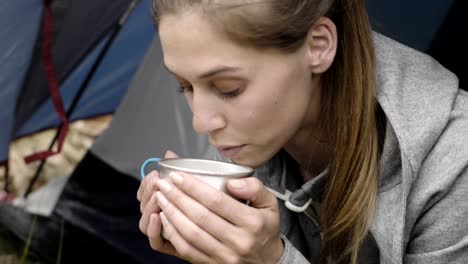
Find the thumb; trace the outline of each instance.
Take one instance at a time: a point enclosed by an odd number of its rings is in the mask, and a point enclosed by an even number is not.
[[[167,150],[164,156],[164,158],[178,158],[179,156],[177,154],[170,150]]]
[[[231,195],[242,200],[250,201],[250,206],[261,209],[262,208],[277,208],[277,200],[275,196],[271,192],[267,190],[263,183],[255,177],[247,177],[249,178],[236,179],[232,179],[227,182],[227,188]]]

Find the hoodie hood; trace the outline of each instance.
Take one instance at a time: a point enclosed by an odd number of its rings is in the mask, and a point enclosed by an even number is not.
[[[418,171],[424,159],[437,141],[449,121],[450,114],[455,103],[458,92],[458,78],[429,56],[401,44],[378,33],[374,33],[374,40],[376,59],[376,97],[385,113],[388,121],[391,125],[397,138],[402,155],[406,156],[413,172]]]
[[[389,189],[402,181],[401,173],[394,173],[402,167],[401,158],[408,160],[410,170],[403,174],[404,180],[408,186],[415,180],[415,176],[423,161],[436,143],[449,121],[451,112],[456,101],[458,90],[458,80],[455,75],[446,69],[431,57],[408,47],[378,33],[374,33],[376,87],[376,98],[384,112],[387,120],[385,143],[381,163],[380,182],[381,192]],[[284,155],[279,155],[266,165],[257,169],[256,174],[270,189],[279,198],[285,201],[288,209],[297,212],[305,211],[311,200],[320,202],[325,185],[326,171],[308,182],[304,184],[293,180],[287,176],[290,172],[295,173],[290,161],[284,159]]]
[[[462,248],[466,248],[465,230],[460,225],[466,218],[466,179],[468,166],[466,138],[468,93],[459,91],[457,78],[429,56],[407,47],[376,32],[374,36],[376,64],[376,98],[386,117],[386,127],[379,169],[380,185],[375,214],[366,239],[361,246],[358,263],[461,263],[462,258],[467,259]],[[321,203],[321,193],[326,187],[326,171],[304,184],[296,182],[298,177],[290,177],[299,173],[285,155],[283,164],[280,159],[273,159],[266,170],[257,170],[259,178],[268,186],[274,189],[273,193],[285,203],[280,203],[281,233],[285,235],[285,252],[281,263],[308,263],[307,259],[314,259],[319,256],[322,230],[314,220],[319,218]],[[451,151],[459,146],[459,150]],[[457,182],[457,188],[452,187]]]

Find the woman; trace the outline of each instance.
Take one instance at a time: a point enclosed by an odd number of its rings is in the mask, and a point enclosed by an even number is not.
[[[193,113],[193,127],[198,133],[207,135],[210,142],[226,160],[256,168],[257,176],[229,182],[227,187],[232,197],[216,191],[187,174],[176,174],[169,180],[159,179],[157,172],[152,172],[142,182],[137,195],[142,213],[140,228],[148,237],[153,249],[197,263],[460,263],[468,260],[467,194],[468,182],[468,94],[459,91],[456,77],[428,57],[371,31],[363,0],[264,0],[212,1],[154,0],[154,12],[159,31],[166,67],[177,79]],[[250,200],[249,206],[239,200]],[[275,195],[286,202],[278,202]],[[175,157],[169,151],[166,157]]]

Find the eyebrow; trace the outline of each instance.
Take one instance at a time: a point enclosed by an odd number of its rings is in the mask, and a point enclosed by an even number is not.
[[[219,74],[226,72],[234,72],[240,70],[240,68],[236,67],[224,66],[220,66],[198,76],[198,79],[203,79]],[[165,69],[176,76],[178,76],[177,74],[173,72],[164,64]]]

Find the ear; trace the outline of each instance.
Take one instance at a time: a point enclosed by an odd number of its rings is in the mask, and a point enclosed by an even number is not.
[[[335,58],[337,48],[337,44],[338,40],[336,27],[334,23],[329,18],[323,17],[313,24],[309,31],[306,42],[308,51],[307,50],[308,58],[308,63],[312,73],[319,74],[324,72],[329,69],[333,62]]]

